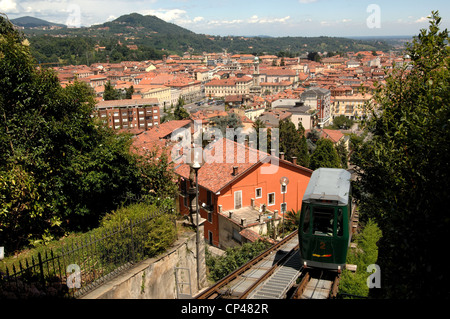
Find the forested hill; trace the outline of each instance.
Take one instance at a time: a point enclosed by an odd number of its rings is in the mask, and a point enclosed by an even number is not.
[[[253,37],[231,36],[214,36],[195,33],[172,23],[168,23],[154,16],[145,16],[135,13],[122,16],[113,21],[88,27],[76,28],[64,28],[57,30],[47,30],[25,29],[24,31],[30,40],[34,55],[39,62],[57,62],[69,64],[82,64],[105,61],[108,56],[112,63],[124,60],[140,60],[161,58],[163,54],[182,54],[187,51],[194,53],[211,52],[220,52],[224,49],[231,53],[274,54],[296,56],[308,52],[334,52],[388,50],[392,47],[383,41],[375,40],[357,40],[345,38],[327,37]]]
[[[44,20],[37,18],[28,16],[24,16],[16,19],[11,20],[11,21],[14,25],[27,28],[46,27],[56,26],[59,27],[65,27],[65,25],[55,23]]]
[[[113,21],[104,23],[100,25],[96,25],[89,27],[93,31],[101,29],[103,32],[105,28],[109,28],[108,32],[113,34],[118,33],[135,34],[140,33],[151,36],[153,34],[177,34],[181,36],[186,35],[195,35],[195,33],[179,26],[175,24],[166,22],[158,17],[149,15],[144,16],[137,13],[131,13],[133,14],[124,15]]]

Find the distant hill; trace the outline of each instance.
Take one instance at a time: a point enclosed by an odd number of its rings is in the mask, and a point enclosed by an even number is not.
[[[334,52],[391,50],[392,46],[378,39],[366,40],[332,37],[277,37],[257,36],[253,37],[233,36],[218,36],[198,34],[172,23],[167,22],[155,16],[132,13],[120,17],[112,21],[88,27],[74,28],[65,28],[54,30],[24,29],[25,34],[29,37],[36,59],[41,62],[54,62],[76,64],[91,62],[119,62],[125,60],[138,60],[159,59],[164,55],[188,53],[199,54],[203,52],[221,52],[226,49],[229,53],[272,54],[283,56],[299,56],[308,52]]]
[[[14,25],[27,28],[41,27],[54,26],[65,27],[65,25],[51,22],[41,19],[29,16],[19,17],[21,18],[12,19],[11,21]]]
[[[124,15],[114,20],[115,21],[108,22],[98,25],[91,26],[90,29],[94,30],[100,28],[109,28],[110,32],[134,33],[136,31],[147,33],[168,34],[174,34],[183,35],[181,34],[195,35],[195,33],[191,31],[176,25],[172,23],[169,23],[155,16],[148,15],[146,16],[136,13]]]

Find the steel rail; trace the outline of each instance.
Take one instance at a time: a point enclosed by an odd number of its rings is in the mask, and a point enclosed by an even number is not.
[[[283,262],[278,264],[274,272],[266,280],[256,287],[252,293],[248,295],[248,299],[285,299],[288,292],[295,284],[296,281],[303,271],[303,267],[300,262],[300,258],[298,253],[298,249],[293,249],[286,257]]]
[[[309,269],[307,273],[297,288],[293,296],[293,299],[331,299],[336,297],[338,289],[340,277],[339,273],[331,271],[322,270],[319,276]],[[326,279],[330,277],[333,278]]]
[[[194,299],[214,299],[219,298],[221,294],[220,289],[224,287],[239,276],[248,270],[268,256],[275,251],[276,251],[292,239],[298,234],[298,230],[296,230],[287,236],[282,240],[265,251],[239,268],[234,271],[207,289],[194,296]]]
[[[254,291],[258,286],[264,282],[278,269],[285,263],[287,259],[289,259],[296,250],[298,250],[299,246],[298,244],[297,244],[292,251],[291,251],[281,258],[268,270],[243,293],[239,298],[240,299],[246,299],[252,291]]]

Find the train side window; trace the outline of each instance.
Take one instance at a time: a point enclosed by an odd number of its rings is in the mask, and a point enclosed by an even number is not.
[[[307,206],[304,211],[305,215],[303,223],[303,233],[309,233],[310,219],[310,206]]]
[[[344,230],[343,223],[343,212],[342,208],[340,208],[338,209],[337,222],[337,236],[342,237],[343,235],[343,228]]]
[[[329,236],[333,236],[334,222],[334,207],[314,207],[313,220],[313,234],[318,235]]]

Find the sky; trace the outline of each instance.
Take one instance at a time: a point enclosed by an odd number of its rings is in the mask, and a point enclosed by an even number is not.
[[[441,27],[450,29],[450,1],[442,0],[388,0],[262,0],[256,1],[248,0],[103,0],[0,0],[0,12],[5,13],[11,19],[24,16],[31,16],[53,22],[67,24],[74,26],[88,26],[114,20],[122,15],[135,12],[145,15],[154,15],[164,20],[201,34],[218,35],[253,36],[258,35],[281,36],[382,36],[415,35],[428,26],[428,17],[433,10],[438,10],[442,19]]]

